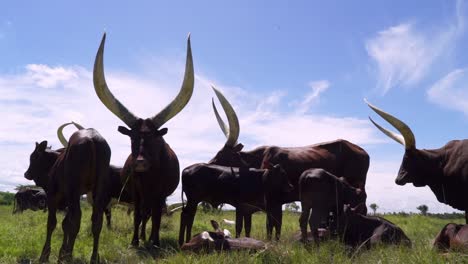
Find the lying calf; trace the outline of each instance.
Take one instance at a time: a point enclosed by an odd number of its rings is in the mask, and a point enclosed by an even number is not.
[[[365,205],[360,205],[355,208],[352,208],[348,205],[344,205],[344,213],[345,227],[342,238],[345,244],[352,247],[355,247],[364,245],[367,249],[374,245],[379,243],[392,244],[402,244],[407,246],[411,246],[411,241],[405,234],[402,229],[384,218],[372,216],[365,216],[357,212]]]
[[[449,223],[442,229],[436,237],[434,244],[434,248],[441,250],[449,250],[468,251],[468,224],[463,225],[459,224]]]
[[[185,243],[191,239],[191,230],[196,212],[198,203],[202,201],[210,203],[213,207],[217,207],[220,203],[226,203],[236,207],[236,215],[243,214],[242,210],[245,204],[258,204],[265,201],[265,206],[267,213],[267,224],[270,218],[282,213],[281,208],[282,204],[275,203],[270,201],[276,201],[279,196],[293,188],[289,183],[286,174],[280,165],[276,165],[269,169],[234,168],[200,163],[185,168],[182,173],[182,192],[187,196],[187,204],[182,210],[180,226],[179,241],[179,245],[183,244],[185,234]],[[277,228],[277,237],[279,237],[279,232]]]
[[[215,221],[211,219],[211,223],[215,231],[213,232],[205,231],[201,233],[196,235],[188,242],[183,244],[181,247],[182,250],[198,252],[203,251],[210,251],[217,250],[215,251],[228,250],[258,250],[265,249],[266,247],[265,243],[261,241],[250,238],[231,238],[230,232],[226,229],[222,230],[219,228],[219,224]]]
[[[303,172],[299,179],[299,188],[302,211],[299,221],[302,235],[302,241],[307,243],[307,223],[309,223],[312,234],[312,239],[318,246],[319,240],[318,230],[320,223],[328,220],[329,212],[334,212],[336,226],[330,228],[332,232],[336,229],[340,235],[343,229],[343,224],[340,220],[342,213],[344,204],[356,205],[361,203],[365,203],[366,197],[365,192],[351,186],[341,178],[339,178],[323,169],[310,169]],[[311,209],[312,212],[310,216]]]

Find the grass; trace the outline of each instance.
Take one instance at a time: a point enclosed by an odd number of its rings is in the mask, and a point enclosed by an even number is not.
[[[154,263],[155,261],[165,263],[283,263],[468,263],[468,256],[461,253],[440,254],[432,249],[432,240],[444,225],[449,222],[463,223],[464,219],[445,220],[427,216],[416,215],[404,216],[390,215],[385,217],[400,226],[411,239],[414,247],[410,248],[395,246],[381,246],[354,255],[348,254],[344,246],[334,240],[324,243],[318,248],[311,247],[306,248],[293,240],[293,235],[299,230],[298,223],[298,214],[285,212],[283,219],[282,241],[270,243],[267,250],[255,253],[241,252],[227,252],[207,254],[195,254],[180,251],[177,246],[180,212],[176,213],[170,217],[163,217],[161,233],[162,249],[152,252],[141,247],[137,249],[129,247],[132,234],[132,217],[127,215],[125,209],[117,207],[113,211],[113,230],[108,230],[105,226],[101,232],[100,249],[101,263]],[[22,214],[11,215],[12,206],[0,206],[0,263],[37,263],[45,238],[47,213],[26,211]],[[89,206],[85,205],[82,208],[83,213],[80,232],[78,236],[73,254],[74,263],[88,263],[92,249],[92,239]],[[220,213],[204,213],[199,210],[194,223],[193,234],[206,230],[211,230],[210,220],[234,219],[234,211],[224,211]],[[51,263],[57,262],[58,251],[62,241],[61,222],[64,216],[59,213],[57,226],[52,239],[52,251],[50,259]],[[266,239],[265,224],[265,214],[259,213],[253,217],[252,237]],[[234,233],[234,227],[228,228]]]

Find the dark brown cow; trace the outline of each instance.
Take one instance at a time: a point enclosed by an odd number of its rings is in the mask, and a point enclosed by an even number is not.
[[[299,179],[299,186],[302,211],[299,221],[302,234],[302,242],[308,243],[307,226],[309,222],[313,240],[318,246],[319,242],[319,233],[318,231],[320,223],[328,220],[329,212],[334,213],[336,223],[330,229],[341,234],[345,224],[340,222],[344,204],[351,204],[351,206],[356,206],[366,201],[366,193],[359,189],[352,187],[343,178],[338,178],[334,175],[322,169],[310,169],[303,172]],[[312,209],[312,214],[309,213]]]
[[[128,188],[124,188],[125,183],[122,183],[121,177],[122,167],[113,165],[109,165],[109,176],[111,180],[110,184],[111,194],[111,200],[104,211],[106,218],[107,224],[107,228],[111,229],[111,209],[114,204],[119,203],[126,206],[133,210],[134,204],[134,200],[130,193],[129,194]],[[66,123],[60,126],[57,131],[57,137],[65,149],[68,145],[68,142],[63,134],[63,129],[67,126],[72,124],[79,130],[85,128],[79,124],[72,121],[73,122]],[[142,225],[140,237],[144,240],[146,240],[145,232],[146,228],[146,224],[149,218],[149,213],[142,213]],[[92,195],[90,192],[87,196],[88,203],[92,204]]]
[[[446,225],[443,228],[436,237],[434,244],[434,248],[441,250],[453,250],[457,251],[468,252],[468,224],[463,225],[461,224],[450,223]]]
[[[75,240],[80,228],[81,215],[80,202],[80,196],[91,191],[93,196],[92,231],[94,239],[91,263],[99,263],[99,257],[98,252],[99,236],[102,228],[103,212],[110,199],[110,178],[108,173],[111,151],[105,139],[94,129],[84,129],[73,133],[65,150],[55,151],[47,147],[47,140],[36,144],[35,149],[31,155],[29,167],[24,175],[26,179],[31,180],[44,189],[47,195],[48,218],[47,227],[47,237],[40,258],[40,262],[47,262],[51,251],[50,245],[52,233],[56,226],[56,211],[67,209],[65,218],[62,223],[64,238],[59,256],[59,261],[64,261],[71,259]]]
[[[351,186],[365,190],[366,177],[369,166],[369,156],[365,150],[354,144],[342,139],[318,144],[301,147],[292,147],[262,146],[250,151],[242,151],[243,145],[237,142],[239,135],[239,124],[237,116],[233,108],[223,95],[217,90],[213,88],[227,116],[229,127],[224,123],[213,103],[214,111],[219,124],[223,132],[227,136],[227,141],[223,147],[209,163],[225,166],[241,167],[242,166],[254,168],[266,168],[272,164],[281,164],[288,176],[289,180],[294,186],[294,191],[283,197],[278,197],[278,203],[287,203],[299,200],[298,180],[303,171],[312,168],[322,168],[338,177],[343,177]],[[271,237],[273,226],[278,234],[281,230],[282,212],[278,212],[271,217],[274,221],[267,232]],[[250,231],[251,219],[251,214],[255,212],[255,208],[245,211],[244,218],[246,229],[246,235]],[[242,226],[242,219],[236,219],[236,233],[240,233]]]
[[[46,199],[47,201],[47,196],[45,192],[42,188],[34,187],[21,187],[15,195],[14,200],[13,214],[21,213],[25,210],[29,209],[35,211],[40,210],[47,211]]]
[[[395,182],[399,185],[404,185],[411,182],[416,187],[429,186],[439,202],[449,205],[459,210],[465,211],[465,217],[467,225],[468,223],[468,140],[452,140],[440,149],[417,149],[414,135],[409,127],[404,123],[395,117],[374,106],[366,101],[369,107],[398,130],[402,134],[400,135],[382,127],[376,123],[369,117],[372,123],[385,134],[405,147],[405,153]]]
[[[190,35],[187,41],[187,55],[184,80],[180,91],[176,98],[158,114],[151,118],[145,119],[139,118],[130,112],[123,104],[119,102],[109,90],[104,77],[103,58],[105,38],[104,34],[95,60],[93,76],[95,90],[101,102],[131,129],[119,125],[118,131],[123,134],[129,136],[131,140],[131,152],[123,168],[122,175],[128,176],[128,183],[135,199],[134,234],[132,241],[132,245],[139,245],[138,230],[141,220],[141,212],[151,212],[152,222],[152,227],[149,244],[159,246],[160,242],[159,233],[162,209],[166,198],[173,193],[179,182],[179,164],[176,154],[165,141],[163,137],[167,132],[167,128],[160,127],[182,110],[190,99],[193,92],[194,82],[194,73],[190,42]]]
[[[205,251],[205,252],[214,250],[219,251],[226,250],[224,251],[237,250],[246,250],[255,251],[265,249],[266,247],[265,243],[261,241],[255,239],[249,238],[238,238],[234,239],[230,237],[230,233],[227,229],[222,230],[219,228],[219,224],[215,221],[211,219],[211,223],[215,231],[214,232],[206,231],[196,235],[186,243],[181,246],[181,249],[187,251],[192,251],[196,252]]]
[[[365,246],[367,249],[380,243],[389,244],[401,244],[407,246],[411,246],[411,241],[405,234],[402,229],[397,226],[393,223],[381,217],[371,216],[367,216],[360,214],[366,206],[363,204],[352,209],[349,205],[344,205],[344,219],[345,227],[340,237],[342,237],[345,244],[354,248]]]
[[[187,243],[191,238],[191,230],[197,209],[197,205],[202,201],[208,202],[214,207],[226,203],[236,207],[236,214],[239,214],[239,205],[244,204],[264,204],[270,224],[272,222],[271,218],[272,212],[281,211],[281,204],[275,203],[276,197],[291,190],[292,186],[288,182],[285,172],[281,169],[280,165],[276,165],[271,169],[254,169],[226,167],[217,165],[200,163],[192,165],[184,169],[182,173],[182,194],[185,193],[187,200],[187,204],[182,210],[179,237],[179,243],[181,246],[184,241],[184,234]]]

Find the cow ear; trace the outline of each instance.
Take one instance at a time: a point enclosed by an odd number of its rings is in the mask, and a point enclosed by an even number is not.
[[[168,128],[163,128],[157,131],[157,135],[162,136],[166,135],[168,131]]]
[[[123,126],[119,126],[118,128],[118,132],[119,132],[125,135],[130,136],[131,132],[132,131]]]
[[[47,141],[42,141],[40,144],[36,145],[37,150],[41,152],[44,152],[47,148]]]
[[[244,145],[240,143],[238,144],[237,145],[233,147],[233,151],[235,152],[239,152],[243,149]]]
[[[219,231],[220,230],[218,222],[214,220],[210,220],[211,224],[215,231]]]

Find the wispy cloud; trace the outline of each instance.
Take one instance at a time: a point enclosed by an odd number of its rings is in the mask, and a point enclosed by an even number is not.
[[[433,85],[427,92],[428,99],[432,102],[437,104],[445,108],[463,112],[464,114],[468,116],[468,67],[463,69],[457,69],[451,72],[442,78]]]
[[[410,87],[418,83],[426,77],[435,61],[450,50],[459,36],[464,31],[465,23],[464,15],[462,13],[464,4],[461,0],[456,3],[456,12],[454,18],[454,22],[448,23],[447,27],[441,28],[435,27],[430,29],[418,28],[416,23],[409,22],[396,25],[381,31],[374,37],[367,40],[365,46],[368,54],[375,63],[377,68],[377,87],[384,94],[392,88],[397,86]]]
[[[304,100],[300,102],[297,108],[297,112],[300,113],[305,113],[309,110],[312,105],[318,102],[321,94],[327,90],[330,86],[330,85],[329,81],[325,80],[321,80],[319,81],[313,81],[309,83],[309,88],[310,86],[311,90],[307,95],[306,93]]]

